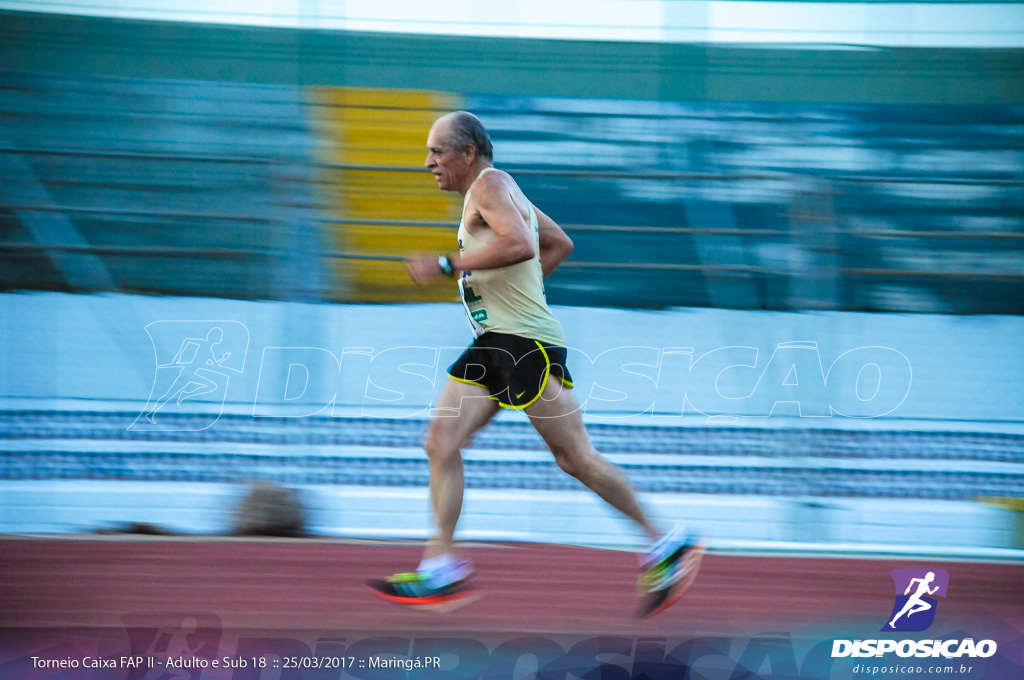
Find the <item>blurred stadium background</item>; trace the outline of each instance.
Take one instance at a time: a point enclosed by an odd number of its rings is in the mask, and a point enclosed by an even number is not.
[[[314,534],[417,538],[427,534],[426,467],[418,444],[433,386],[412,380],[401,403],[370,402],[365,372],[340,381],[334,410],[296,419],[285,398],[259,400],[264,347],[347,348],[460,347],[469,339],[450,285],[421,290],[409,285],[400,256],[451,249],[461,201],[438,192],[422,167],[426,131],[439,113],[461,107],[478,113],[493,135],[497,161],[576,241],[574,256],[546,284],[572,345],[592,357],[619,347],[691,348],[694,358],[725,346],[757,349],[756,371],[717,388],[749,394],[769,359],[783,349],[813,349],[823,374],[841,354],[862,347],[887,346],[906,356],[914,382],[889,384],[881,367],[874,390],[893,407],[873,418],[797,417],[789,374],[730,412],[710,417],[681,403],[687,370],[679,372],[679,407],[627,418],[630,407],[595,389],[586,409],[596,445],[626,470],[658,516],[685,520],[710,532],[712,548],[1019,558],[1024,544],[1024,319],[1024,12],[1014,3],[841,3],[820,29],[794,28],[785,17],[822,14],[829,3],[605,2],[588,20],[530,24],[528,3],[508,3],[515,20],[481,13],[465,23],[426,22],[409,2],[409,21],[384,18],[353,2],[343,17],[302,1],[236,11],[154,3],[0,3],[0,378],[0,532],[83,532],[140,521],[183,532],[226,532],[249,480],[271,481],[300,490]],[[526,421],[506,413],[467,450],[469,494],[462,537],[634,546],[640,538],[555,469]],[[155,384],[153,322],[187,319],[233,320],[248,329],[248,364],[212,397],[167,405],[156,428],[137,427]],[[801,391],[803,412],[830,413],[828,399]],[[693,403],[714,395],[714,378],[684,387]],[[601,381],[599,369],[572,365],[588,385]]]

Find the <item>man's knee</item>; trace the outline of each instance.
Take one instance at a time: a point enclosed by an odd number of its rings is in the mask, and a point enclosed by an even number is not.
[[[429,425],[422,441],[422,445],[431,461],[443,463],[455,460],[461,456],[460,443],[454,429],[446,423],[435,421]]]
[[[575,478],[579,478],[581,474],[581,457],[570,448],[556,446],[550,448],[556,463],[563,472]]]

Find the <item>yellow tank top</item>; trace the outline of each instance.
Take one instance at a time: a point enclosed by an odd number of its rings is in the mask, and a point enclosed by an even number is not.
[[[551,345],[565,346],[564,334],[561,326],[547,305],[540,259],[539,230],[536,213],[531,203],[529,207],[529,228],[534,242],[536,254],[532,259],[509,266],[496,269],[462,272],[459,281],[460,291],[474,335],[478,337],[485,332],[491,332],[517,335]],[[465,209],[471,194],[467,191],[464,201],[462,218],[458,232],[459,253],[467,253],[487,246],[473,237],[465,227]],[[480,176],[496,168],[490,167],[481,172]]]

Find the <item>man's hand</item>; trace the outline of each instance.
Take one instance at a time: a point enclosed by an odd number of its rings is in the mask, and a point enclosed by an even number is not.
[[[437,257],[421,256],[416,257],[412,257],[406,260],[407,269],[412,280],[417,286],[423,286],[433,282],[441,278],[443,274]]]

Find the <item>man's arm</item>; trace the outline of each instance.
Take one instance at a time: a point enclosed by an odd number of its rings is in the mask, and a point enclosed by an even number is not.
[[[539,231],[540,256],[543,274],[545,278],[558,268],[574,249],[574,244],[568,235],[549,217],[534,206],[538,221]]]
[[[225,353],[218,359],[211,349],[211,359],[206,362],[207,365],[214,365],[221,366],[223,362],[231,356],[231,352],[229,351]]]
[[[458,271],[466,271],[495,269],[513,265],[533,258],[536,252],[529,226],[512,199],[505,181],[496,173],[485,176],[475,184],[473,196],[476,209],[496,238],[484,248],[453,258],[453,267]]]
[[[496,238],[483,248],[464,255],[450,258],[454,271],[489,270],[513,265],[532,259],[536,253],[529,226],[513,202],[504,180],[495,173],[489,173],[476,182],[473,187],[473,204]],[[416,257],[406,262],[412,280],[418,284],[428,283],[441,275],[436,258]]]
[[[201,344],[204,340],[197,338],[187,338],[183,340],[179,352],[175,356],[170,365],[177,364],[180,360],[183,354],[190,344]]]

